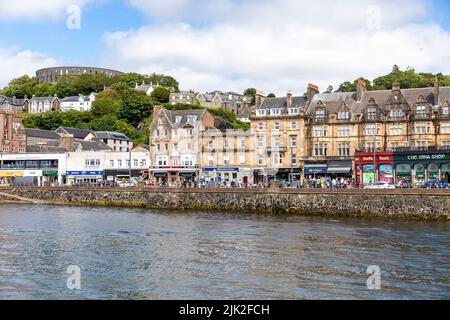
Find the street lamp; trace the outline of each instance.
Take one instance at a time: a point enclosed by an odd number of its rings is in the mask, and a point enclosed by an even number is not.
[[[373,161],[374,177],[374,181],[372,182],[376,183],[377,182],[376,167],[376,135],[377,127],[376,123],[374,127],[373,142]]]

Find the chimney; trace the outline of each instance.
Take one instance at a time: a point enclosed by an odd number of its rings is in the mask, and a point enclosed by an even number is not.
[[[357,97],[358,101],[361,101],[364,94],[367,90],[366,86],[366,82],[365,82],[364,78],[358,78],[356,85],[357,89]]]
[[[287,108],[291,108],[293,103],[292,98],[292,93],[290,89],[287,93]]]
[[[401,82],[396,81],[394,83],[393,81],[392,90],[393,91],[399,91],[401,90],[400,83]]]
[[[257,92],[255,96],[255,105],[256,107],[260,107],[264,99],[264,94],[263,96],[262,92],[258,91]]]
[[[58,142],[58,146],[65,149],[69,152],[72,152],[74,148],[73,144],[74,140],[74,136],[71,134],[61,134],[61,135]]]
[[[437,76],[435,77],[434,86],[434,105],[437,106],[439,105],[439,94],[440,96],[439,80]]]
[[[307,96],[307,101],[312,101],[315,95],[320,93],[319,88],[319,87],[313,84],[309,83],[307,89],[306,98]]]

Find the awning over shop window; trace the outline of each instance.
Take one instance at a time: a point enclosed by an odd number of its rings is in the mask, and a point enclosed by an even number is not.
[[[304,173],[307,174],[318,174],[327,173],[328,167],[328,165],[326,164],[305,164],[304,169]]]
[[[330,161],[328,164],[328,168],[327,172],[329,173],[333,173],[338,174],[336,173],[349,174],[352,170],[352,162],[350,161]]]

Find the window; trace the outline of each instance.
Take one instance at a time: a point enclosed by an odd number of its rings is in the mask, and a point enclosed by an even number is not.
[[[291,147],[297,147],[297,136],[291,136]]]
[[[178,143],[174,143],[173,146],[173,152],[178,152]]]
[[[372,120],[377,119],[377,108],[373,107],[369,107],[367,110],[367,115],[369,120]]]
[[[122,160],[117,160],[118,164],[118,167],[122,167]]]
[[[110,160],[110,167],[114,167],[114,160]]]
[[[264,146],[264,142],[263,137],[259,136],[261,137],[258,137],[257,144],[258,148],[263,148]]]
[[[339,111],[338,114],[338,120],[348,120],[350,117],[350,113],[347,111]]]
[[[224,165],[226,166],[230,165],[230,157],[228,156],[224,156]]]
[[[272,108],[274,109],[270,109],[270,115],[274,116],[281,115],[281,109],[277,108]]]
[[[350,136],[350,128],[346,127],[344,128],[339,128],[338,131],[338,136],[341,137],[346,137]]]
[[[442,143],[443,147],[448,148],[450,148],[450,141],[443,141]]]
[[[291,163],[292,165],[296,165],[297,163],[297,158],[296,154],[291,154]]]
[[[342,157],[346,157],[350,156],[350,143],[348,142],[344,142],[346,143],[338,143],[338,156]]]
[[[225,140],[224,145],[225,149],[226,149],[230,148],[230,144],[231,145],[229,140]]]
[[[288,113],[292,115],[299,114],[299,108],[289,108],[288,111]]]
[[[368,152],[373,152],[374,150],[374,142],[366,142],[366,148]],[[376,145],[377,145],[377,149],[380,150],[381,148],[381,142],[377,142]]]
[[[160,144],[157,144],[157,151],[160,152],[161,151],[161,147]]]
[[[167,157],[165,156],[158,156],[157,158],[157,162],[158,166],[167,166]]]
[[[208,142],[208,148],[213,148],[213,142],[214,141],[210,140]]]
[[[258,109],[257,112],[257,116],[265,116],[266,114],[266,110],[264,109]]]
[[[374,125],[369,125],[371,126],[366,126],[366,135],[369,136],[374,136],[375,134],[379,134],[379,129]]]
[[[415,144],[416,147],[421,148],[427,148],[429,145],[429,141],[416,141]]]
[[[326,157],[328,153],[328,147],[327,143],[315,143],[314,146],[314,156],[318,157],[320,156],[324,156]]]
[[[416,114],[421,115],[425,115],[427,113],[426,108],[426,106],[417,106],[416,109]]]
[[[263,156],[260,154],[258,154],[258,165],[261,166],[264,164],[263,160]]]
[[[296,130],[297,128],[297,122],[296,121],[292,121],[291,124],[291,128],[292,130]]]
[[[400,124],[392,124],[394,125],[390,125],[390,134],[394,136],[402,135],[403,133],[403,126]]]
[[[275,122],[274,125],[274,130],[280,130],[280,122]]]
[[[404,113],[401,109],[394,109],[390,111],[390,117],[395,118],[405,117],[404,116],[405,114]]]
[[[265,129],[264,128],[264,126],[262,122],[261,121],[258,125],[258,129],[261,130]]]
[[[245,140],[240,140],[240,148],[245,148]]]
[[[441,134],[450,134],[450,123],[444,123],[442,124],[441,125]]]
[[[193,130],[194,129],[190,128],[186,130],[186,136],[188,137],[192,137],[193,135]]]
[[[416,123],[415,126],[415,133],[418,134],[424,134],[429,133],[430,129],[427,125],[426,123]]]
[[[279,136],[274,136],[273,138],[273,142],[272,146],[275,148],[278,148],[280,145]]]
[[[319,109],[321,110],[316,110],[315,117],[316,115],[316,120],[325,120],[325,110],[323,109]]]
[[[214,167],[214,161],[213,157],[209,156],[211,157],[208,157],[208,166],[212,167],[213,165]]]
[[[449,113],[449,107],[443,107],[442,111],[443,115],[448,115]]]
[[[133,161],[135,169],[137,166],[138,168],[139,163],[137,159],[134,159]]]
[[[239,158],[239,163],[240,165],[244,165],[245,163],[245,155],[240,155]]]
[[[326,137],[327,135],[327,127],[325,126],[317,126],[313,128],[313,137]]]

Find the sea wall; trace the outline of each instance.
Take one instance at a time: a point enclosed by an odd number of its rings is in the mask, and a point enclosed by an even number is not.
[[[158,209],[195,210],[214,210],[240,212],[312,215],[353,216],[403,218],[430,220],[448,220],[450,213],[450,190],[345,190],[255,189],[100,189],[64,188],[0,188],[0,198],[0,202],[6,202],[12,199],[1,195],[1,193],[13,195],[14,199],[35,200],[40,204],[90,205],[107,206],[140,207]]]

